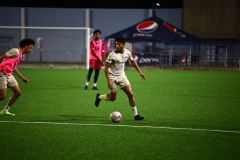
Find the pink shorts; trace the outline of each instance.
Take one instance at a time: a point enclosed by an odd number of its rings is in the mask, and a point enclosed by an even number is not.
[[[101,63],[96,59],[97,60],[91,59],[89,61],[89,68],[100,69],[101,69]]]

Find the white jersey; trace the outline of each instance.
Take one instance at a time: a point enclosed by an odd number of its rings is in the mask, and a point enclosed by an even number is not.
[[[125,70],[124,72],[125,66],[126,61],[130,60],[134,60],[133,59],[132,55],[130,51],[126,49],[124,49],[124,53],[120,53],[116,51],[118,50],[112,50],[114,51],[110,52],[106,60],[106,62],[110,63],[112,65],[109,68],[110,76],[109,78],[113,80],[115,80],[120,76],[126,75],[125,74]]]

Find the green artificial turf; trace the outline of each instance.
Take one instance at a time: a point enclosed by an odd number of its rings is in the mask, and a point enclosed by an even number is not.
[[[142,69],[147,79],[143,81],[134,69],[127,68],[126,73],[131,83],[139,114],[146,118],[142,121],[135,121],[127,97],[122,90],[118,90],[116,102],[101,101],[99,107],[94,106],[95,97],[97,93],[109,93],[103,69],[100,73],[98,84],[99,90],[92,90],[93,74],[88,91],[84,89],[85,81],[87,73],[87,69],[74,69],[20,68],[21,73],[30,80],[29,84],[25,84],[18,79],[22,95],[9,111],[17,114],[13,117],[0,116],[0,160],[24,159],[29,160],[37,159],[41,160],[52,159],[74,159],[88,160],[97,159],[102,160],[125,159],[130,160],[161,159],[199,159],[238,160],[240,151],[240,76],[239,72],[221,71],[198,71],[176,70],[152,70]],[[112,111],[120,111],[123,117],[121,123],[112,123],[108,117]],[[8,100],[0,101],[0,107],[4,107]],[[8,98],[11,94],[11,90],[8,90]]]

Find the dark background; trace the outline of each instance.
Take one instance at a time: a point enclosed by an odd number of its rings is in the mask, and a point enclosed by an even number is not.
[[[115,8],[122,9],[168,9],[181,8],[183,12],[181,16],[182,18],[182,24],[181,28],[186,31],[196,36],[206,40],[229,41],[240,41],[240,0],[149,0],[137,1],[123,0],[117,1],[111,0],[99,1],[95,1],[87,0],[89,1],[69,0],[41,0],[23,0],[19,1],[15,0],[0,0],[0,6],[17,7],[29,7],[62,8],[93,8],[106,9],[106,10]],[[161,5],[159,7],[157,3]]]
[[[183,1],[181,0],[137,0],[132,1],[128,0],[119,0],[121,1],[109,0],[100,1],[94,0],[95,1],[91,0],[86,1],[82,0],[47,0],[49,1],[43,0],[15,0],[1,0],[0,3],[1,6],[6,6],[27,7],[43,7],[64,8],[146,8],[144,9],[151,8],[181,8],[182,6]],[[156,5],[156,3],[160,3],[160,6]]]

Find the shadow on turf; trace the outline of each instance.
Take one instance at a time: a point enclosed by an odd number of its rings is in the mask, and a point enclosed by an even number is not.
[[[78,89],[76,90],[81,89],[79,86],[69,86],[55,85],[55,87],[51,86],[53,87],[35,87],[27,88],[32,90],[35,89],[33,90],[37,89],[41,89],[39,90],[46,89],[64,89],[62,88],[67,89]]]
[[[78,115],[59,115],[62,117],[66,118],[66,120],[57,120],[60,121],[97,121],[95,120],[100,121],[106,121],[106,118],[105,117],[95,116]]]

